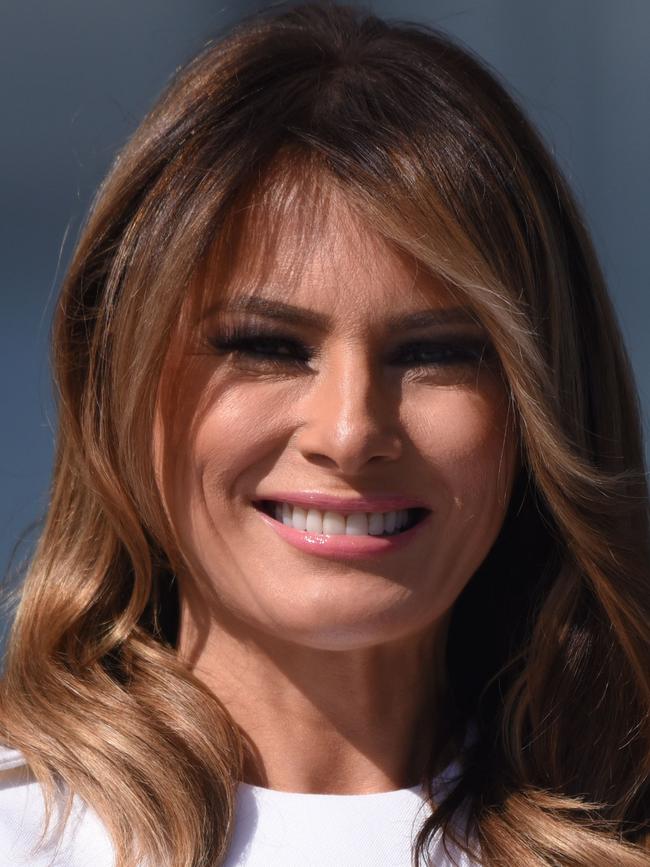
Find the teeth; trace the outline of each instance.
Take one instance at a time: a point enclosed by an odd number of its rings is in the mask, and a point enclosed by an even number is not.
[[[323,531],[323,516],[319,511],[310,508],[307,512],[305,531],[312,533],[321,534]]]
[[[329,534],[341,535],[346,534],[346,520],[344,516],[338,513],[328,511],[324,513],[322,523],[322,533]]]
[[[304,532],[333,535],[373,535],[392,534],[402,529],[408,521],[408,509],[383,513],[371,513],[355,512],[346,516],[340,513],[329,511],[322,512],[313,508],[306,509],[286,503],[274,503],[273,508],[274,517],[285,525]]]
[[[346,520],[346,535],[368,535],[368,529],[369,515],[366,513],[358,512],[348,516]]]

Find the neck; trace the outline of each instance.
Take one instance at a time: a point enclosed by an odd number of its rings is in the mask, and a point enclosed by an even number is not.
[[[326,650],[284,641],[243,624],[220,612],[218,621],[213,618],[199,631],[190,601],[182,601],[179,652],[190,664],[193,671],[221,700],[242,732],[247,748],[243,782],[281,791],[332,794],[357,794],[390,791],[418,786],[439,732],[437,723],[444,687],[442,666],[448,621],[433,623],[421,634],[385,644],[341,650]]]

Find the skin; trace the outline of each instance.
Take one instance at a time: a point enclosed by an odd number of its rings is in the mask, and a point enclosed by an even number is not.
[[[244,781],[288,792],[353,794],[388,791],[417,784],[428,747],[435,741],[437,715],[444,712],[444,647],[453,603],[494,543],[504,519],[517,467],[517,445],[504,386],[493,361],[462,360],[449,364],[423,364],[421,355],[402,365],[394,361],[404,347],[423,340],[463,346],[463,339],[487,337],[478,324],[421,328],[401,334],[386,327],[389,316],[456,304],[440,281],[395,253],[350,212],[341,196],[333,195],[327,218],[314,227],[307,245],[304,230],[286,220],[261,288],[250,273],[232,277],[228,298],[251,292],[329,315],[327,330],[280,324],[279,331],[317,350],[305,367],[285,360],[274,367],[265,358],[220,354],[207,342],[227,325],[247,323],[273,329],[273,324],[247,313],[210,313],[196,325],[192,341],[177,348],[183,369],[172,412],[159,409],[154,448],[160,493],[188,567],[180,577],[181,603],[180,655],[225,704],[251,744]],[[250,503],[260,491],[318,491],[343,497],[388,492],[424,498],[433,511],[428,529],[402,550],[360,561],[328,560],[292,548],[265,523]]]

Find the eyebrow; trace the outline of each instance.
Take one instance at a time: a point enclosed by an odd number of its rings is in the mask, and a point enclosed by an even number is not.
[[[218,312],[240,312],[251,313],[267,318],[295,325],[310,327],[324,331],[329,328],[331,321],[327,315],[283,302],[254,295],[235,296],[225,302],[211,306],[206,312],[205,316]],[[390,328],[404,331],[418,328],[451,324],[468,324],[481,325],[475,314],[468,307],[456,306],[444,308],[429,308],[391,317],[386,320],[386,325]]]

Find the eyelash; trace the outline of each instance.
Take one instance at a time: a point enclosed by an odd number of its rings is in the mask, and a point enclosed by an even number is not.
[[[214,337],[209,338],[210,345],[221,355],[231,354],[237,357],[245,356],[249,361],[264,367],[283,368],[289,364],[306,367],[314,352],[289,336],[262,332],[233,329]],[[396,361],[398,365],[413,366],[421,370],[439,366],[447,367],[457,365],[477,364],[480,360],[487,361],[489,354],[489,344],[479,338],[457,338],[455,342],[443,341],[415,341],[401,348],[402,352],[424,351],[444,353],[444,357],[435,361],[416,362]],[[290,348],[292,354],[280,354],[273,352],[272,347]]]

